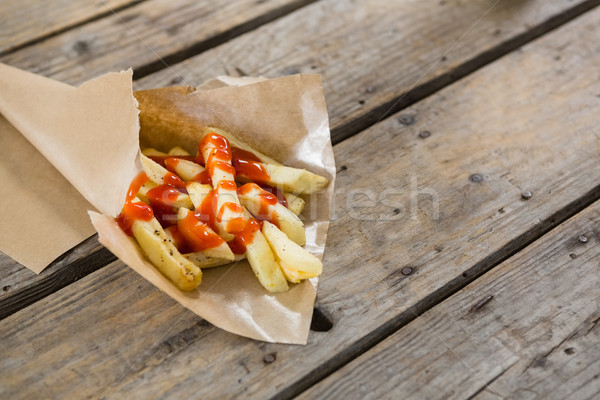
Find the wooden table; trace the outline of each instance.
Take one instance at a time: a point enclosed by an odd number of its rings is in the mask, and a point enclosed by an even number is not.
[[[600,398],[600,78],[600,1],[566,0],[336,0],[198,1],[194,0],[4,1],[0,2],[0,61],[75,85],[105,72],[134,67],[136,89],[181,84],[195,85],[220,74],[276,77],[297,73],[322,73],[337,164],[335,207],[308,346],[269,344],[238,337],[213,327],[163,294],[115,258],[91,237],[37,275],[5,256],[1,257],[0,398],[312,398],[495,399],[499,398],[580,399]]]

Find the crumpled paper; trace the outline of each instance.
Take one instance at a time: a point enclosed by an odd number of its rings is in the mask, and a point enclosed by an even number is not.
[[[125,263],[178,302],[218,327],[233,333],[264,341],[306,344],[316,293],[317,278],[294,285],[286,293],[270,294],[261,287],[245,261],[203,271],[203,282],[196,291],[181,292],[146,260],[133,240],[122,232],[113,220],[122,206],[129,183],[140,170],[138,135],[138,112],[132,92],[131,71],[108,74],[85,83],[77,88],[0,64],[0,112],[38,150],[38,154],[7,124],[0,120],[2,135],[2,152],[10,156],[13,142],[29,148],[26,154],[41,163],[38,174],[21,181],[17,178],[10,179],[8,194],[13,200],[2,203],[1,211],[22,203],[13,195],[37,190],[27,198],[37,204],[37,215],[25,222],[15,217],[2,227],[1,250],[33,270],[38,270],[66,250],[62,240],[46,241],[48,232],[68,232],[66,245],[70,248],[89,235],[81,216],[82,209],[91,208],[84,198],[100,212],[90,211],[90,217],[102,243]],[[167,99],[171,111],[201,126],[215,126],[229,130],[253,147],[287,165],[306,169],[329,178],[329,186],[318,194],[309,197],[303,214],[307,235],[307,249],[317,256],[322,256],[326,240],[335,174],[335,166],[329,132],[327,112],[319,75],[309,74],[268,80],[224,77],[208,83],[187,94]],[[151,131],[142,129],[141,138],[142,143],[167,150],[165,146],[176,144],[192,147],[202,139],[188,133],[171,137],[153,137]],[[0,176],[15,177],[15,167],[2,160]],[[32,240],[43,244],[31,255]],[[41,221],[48,229],[42,232],[36,229]],[[44,185],[54,187],[54,191],[43,190]],[[65,205],[72,209],[73,218],[70,212],[65,212]]]

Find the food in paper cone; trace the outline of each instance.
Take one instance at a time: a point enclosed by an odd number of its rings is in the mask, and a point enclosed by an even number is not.
[[[288,282],[295,283],[318,276],[322,270],[322,262],[302,247],[305,242],[305,228],[298,215],[302,212],[304,201],[300,196],[316,193],[328,184],[327,179],[306,170],[284,166],[250,147],[225,130],[211,127],[199,131],[200,141],[194,156],[178,145],[169,149],[143,149],[142,162],[144,169],[132,182],[122,212],[116,219],[122,230],[135,239],[153,265],[180,289],[186,291],[193,290],[201,283],[202,269],[216,267],[246,258],[259,282],[268,292],[282,292],[288,290]]]

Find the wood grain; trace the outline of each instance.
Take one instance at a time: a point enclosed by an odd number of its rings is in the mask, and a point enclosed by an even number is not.
[[[84,1],[57,0],[41,2],[37,0],[5,0],[0,3],[0,54],[4,54],[32,42],[41,40],[49,36],[110,13],[119,11],[141,0],[124,0]]]
[[[322,74],[329,108],[332,137],[335,143],[358,132],[513,49],[600,2],[562,0],[549,2],[542,0],[516,1],[462,0],[450,1],[428,0],[391,1],[385,0],[351,1],[329,0],[313,4],[265,26],[138,82],[137,88],[168,87],[174,79],[182,84],[195,85],[219,75],[242,75],[276,77],[287,74],[316,72]]]
[[[199,82],[223,73],[276,76],[297,72],[320,72],[324,76],[334,140],[340,140],[383,117],[386,112],[402,107],[513,48],[517,45],[588,9],[599,1],[553,1],[531,0],[525,4],[503,0],[490,11],[488,1],[453,2],[421,1],[392,2],[372,0],[367,2],[331,1],[311,5],[181,64],[152,75],[139,83],[138,87],[147,87]],[[226,4],[210,2],[173,2],[152,0],[0,58],[4,62],[74,84],[80,83],[100,73],[130,66],[155,65],[158,56],[168,60],[171,55],[192,53],[284,13],[307,2],[289,1],[262,1],[258,4],[245,0]],[[12,260],[0,256],[0,279],[9,286],[17,285],[23,274],[12,274]],[[5,309],[16,310],[13,306],[29,304],[35,297],[23,302],[18,291],[9,291],[0,298],[0,302],[11,302]],[[49,287],[33,288],[40,282],[50,282],[43,277],[26,281],[33,285],[29,293],[47,294]],[[72,270],[65,274],[71,277],[82,276],[85,272]],[[72,281],[53,282],[51,287],[60,288]],[[330,18],[331,14],[345,18]]]
[[[46,296],[91,273],[115,260],[117,258],[97,241],[97,235],[94,235],[61,256],[53,262],[40,274],[34,273],[1,252],[0,265],[2,272],[0,279],[0,319],[4,318]]]
[[[597,397],[600,392],[600,290],[600,275],[597,268],[600,263],[600,201],[593,205],[442,303],[429,311],[371,350],[347,365],[303,394],[300,399],[326,398],[479,399],[519,398],[544,399],[589,399]],[[590,238],[586,244],[577,240],[580,234]],[[492,297],[487,303],[481,301]]]
[[[298,394],[385,338],[436,302],[451,294],[599,196],[598,116],[600,112],[600,87],[595,71],[600,59],[600,43],[575,39],[600,34],[600,10],[594,10],[560,29],[486,67],[408,109],[335,146],[338,169],[334,214],[325,254],[325,270],[319,287],[318,306],[334,325],[328,332],[313,332],[306,347],[260,343],[240,338],[204,325],[200,319],[155,290],[118,262],[94,273],[0,322],[2,386],[13,398],[26,398],[50,391],[56,398],[67,392],[78,397],[194,397],[213,398],[249,396],[259,398],[274,396],[285,398]],[[499,360],[501,368],[513,363],[512,357]],[[528,200],[522,199],[521,193],[527,190],[534,195]],[[77,374],[93,370],[81,380]]]
[[[166,0],[150,0],[56,36],[45,41],[0,58],[2,62],[57,79],[70,84],[79,84],[91,78],[107,72],[133,67],[136,77],[167,67],[190,54],[195,54],[288,13],[316,0],[268,0],[264,1],[248,0],[209,1],[185,0],[176,1]]]

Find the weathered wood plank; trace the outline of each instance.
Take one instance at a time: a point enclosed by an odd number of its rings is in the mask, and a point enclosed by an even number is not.
[[[173,81],[194,85],[219,75],[244,75],[273,77],[302,72],[322,73],[329,110],[333,141],[337,142],[356,133],[500,56],[579,13],[598,5],[600,1],[498,1],[481,0],[467,1],[413,0],[405,1],[371,0],[361,2],[330,0],[316,3],[218,47],[138,82],[137,88],[168,87]]]
[[[99,18],[110,13],[119,11],[133,4],[141,2],[138,0],[76,1],[65,0],[41,2],[37,0],[14,0],[0,2],[0,54],[4,54],[32,42],[36,41],[94,19]]]
[[[242,395],[261,398],[276,395],[287,398],[302,391],[386,337],[427,308],[447,296],[600,196],[598,126],[600,84],[595,73],[600,57],[600,43],[576,40],[584,35],[594,37],[600,34],[600,10],[594,10],[564,27],[490,65],[408,109],[335,147],[339,169],[335,200],[335,213],[325,254],[325,269],[319,290],[318,305],[334,324],[328,332],[313,332],[306,347],[258,343],[203,326],[200,319],[178,306],[118,263],[98,271],[0,322],[2,386],[13,397],[29,397],[49,391],[58,397],[67,391],[74,396],[141,397],[238,397]],[[78,371],[94,371],[83,380],[75,378]],[[524,190],[534,193],[527,201],[520,197]],[[500,360],[506,366],[512,359]]]
[[[0,279],[0,320],[46,296],[91,273],[115,260],[115,256],[102,246],[97,239],[96,234],[64,254],[52,263],[39,275],[34,273],[9,257],[0,252],[0,268],[2,272]]]
[[[600,392],[600,329],[597,325],[600,320],[600,275],[597,268],[600,263],[600,202],[597,202],[453,296],[412,322],[368,352],[353,361],[303,394],[300,399],[327,398],[353,398],[370,399],[391,398],[414,399],[493,399],[520,398],[553,399],[589,399],[597,397]],[[577,240],[582,235],[589,239],[585,244]]]
[[[505,53],[518,44],[588,9],[599,1],[565,1],[545,2],[538,0],[519,5],[512,2],[501,2],[485,15],[489,5],[485,0],[460,4],[439,4],[433,1],[388,2],[374,0],[369,2],[326,2],[306,7],[281,20],[238,38],[225,45],[176,67],[171,67],[142,81],[140,87],[187,82],[195,83],[225,72],[232,74],[244,73],[277,76],[281,73],[316,71],[324,75],[334,139],[338,140],[382,117],[385,112],[405,105],[487,61]],[[290,1],[262,2],[256,6],[245,0],[224,6],[213,2],[183,2],[150,1],[104,19],[73,30],[0,59],[5,62],[72,83],[79,83],[99,73],[129,66],[154,65],[158,56],[166,60],[174,53],[176,57],[201,50],[193,43],[208,46],[265,21],[266,16],[273,18],[306,2]],[[12,286],[9,269],[1,267],[13,261],[0,256],[0,274]],[[13,291],[0,298],[0,302],[11,300],[11,304],[23,304],[19,298],[10,298]],[[385,47],[376,57],[374,43],[384,43]],[[80,276],[84,271],[73,271],[68,276]],[[125,38],[130,28],[138,33]],[[278,46],[272,46],[273,37],[278,39]],[[181,26],[182,14],[188,23]],[[205,11],[208,3],[212,5],[211,11]],[[439,57],[446,57],[445,61],[437,63]],[[387,107],[398,99],[395,107]],[[31,293],[47,293],[33,289]],[[165,29],[156,30],[157,23]],[[404,71],[399,79],[397,71]]]
[[[288,13],[316,0],[270,0],[266,1],[246,0],[211,1],[183,0],[178,1],[164,0],[151,0],[56,36],[45,41],[0,58],[5,63],[73,84],[78,84],[95,76],[108,72],[133,67],[136,77],[167,67],[171,64],[195,54]]]

